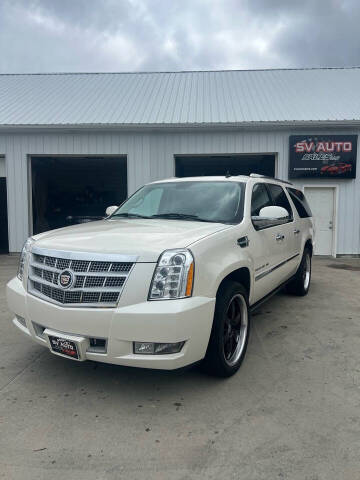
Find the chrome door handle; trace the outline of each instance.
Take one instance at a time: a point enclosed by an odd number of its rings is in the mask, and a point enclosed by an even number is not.
[[[294,229],[294,234],[296,235],[300,233],[300,230],[298,229]]]
[[[277,241],[280,241],[284,240],[285,236],[282,234],[277,234],[275,238],[276,238]]]

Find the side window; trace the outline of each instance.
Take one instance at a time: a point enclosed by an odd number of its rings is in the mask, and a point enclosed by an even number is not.
[[[262,208],[267,206],[271,206],[272,202],[265,184],[259,183],[254,185],[252,193],[251,206],[251,216],[259,216],[259,213]]]
[[[312,213],[307,201],[302,191],[299,190],[294,188],[287,187],[287,190],[294,204],[300,218],[303,218],[312,217]]]
[[[282,207],[286,209],[289,215],[289,220],[287,221],[292,221],[293,217],[292,209],[289,201],[283,188],[279,185],[272,184],[268,184],[268,187],[270,191],[273,200],[273,204],[277,206]]]

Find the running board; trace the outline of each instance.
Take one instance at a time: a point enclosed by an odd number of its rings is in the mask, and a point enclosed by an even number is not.
[[[294,280],[295,275],[290,278],[281,284],[269,293],[264,297],[251,306],[250,307],[250,311],[251,313],[257,309],[273,296],[283,289],[287,284]]]

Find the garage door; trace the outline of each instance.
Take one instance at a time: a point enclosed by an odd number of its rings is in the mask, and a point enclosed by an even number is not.
[[[232,175],[249,175],[251,172],[273,177],[275,176],[275,155],[245,155],[199,155],[193,156],[189,155],[183,156],[175,156],[176,177],[203,176],[222,176],[228,173]]]
[[[127,166],[126,157],[31,157],[32,198],[33,230],[35,234],[52,229],[102,218],[105,214],[105,209],[111,205],[118,205],[126,199],[127,193]]]

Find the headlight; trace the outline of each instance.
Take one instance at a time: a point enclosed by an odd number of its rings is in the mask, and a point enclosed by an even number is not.
[[[186,249],[177,249],[173,250],[166,250],[160,257],[152,279],[149,295],[149,300],[175,299],[189,297],[192,295],[193,282],[194,276],[194,259],[192,253]]]
[[[24,280],[23,279],[24,270],[27,259],[28,254],[30,251],[31,246],[34,242],[34,240],[30,238],[28,238],[23,247],[20,257],[17,276],[20,280]]]

